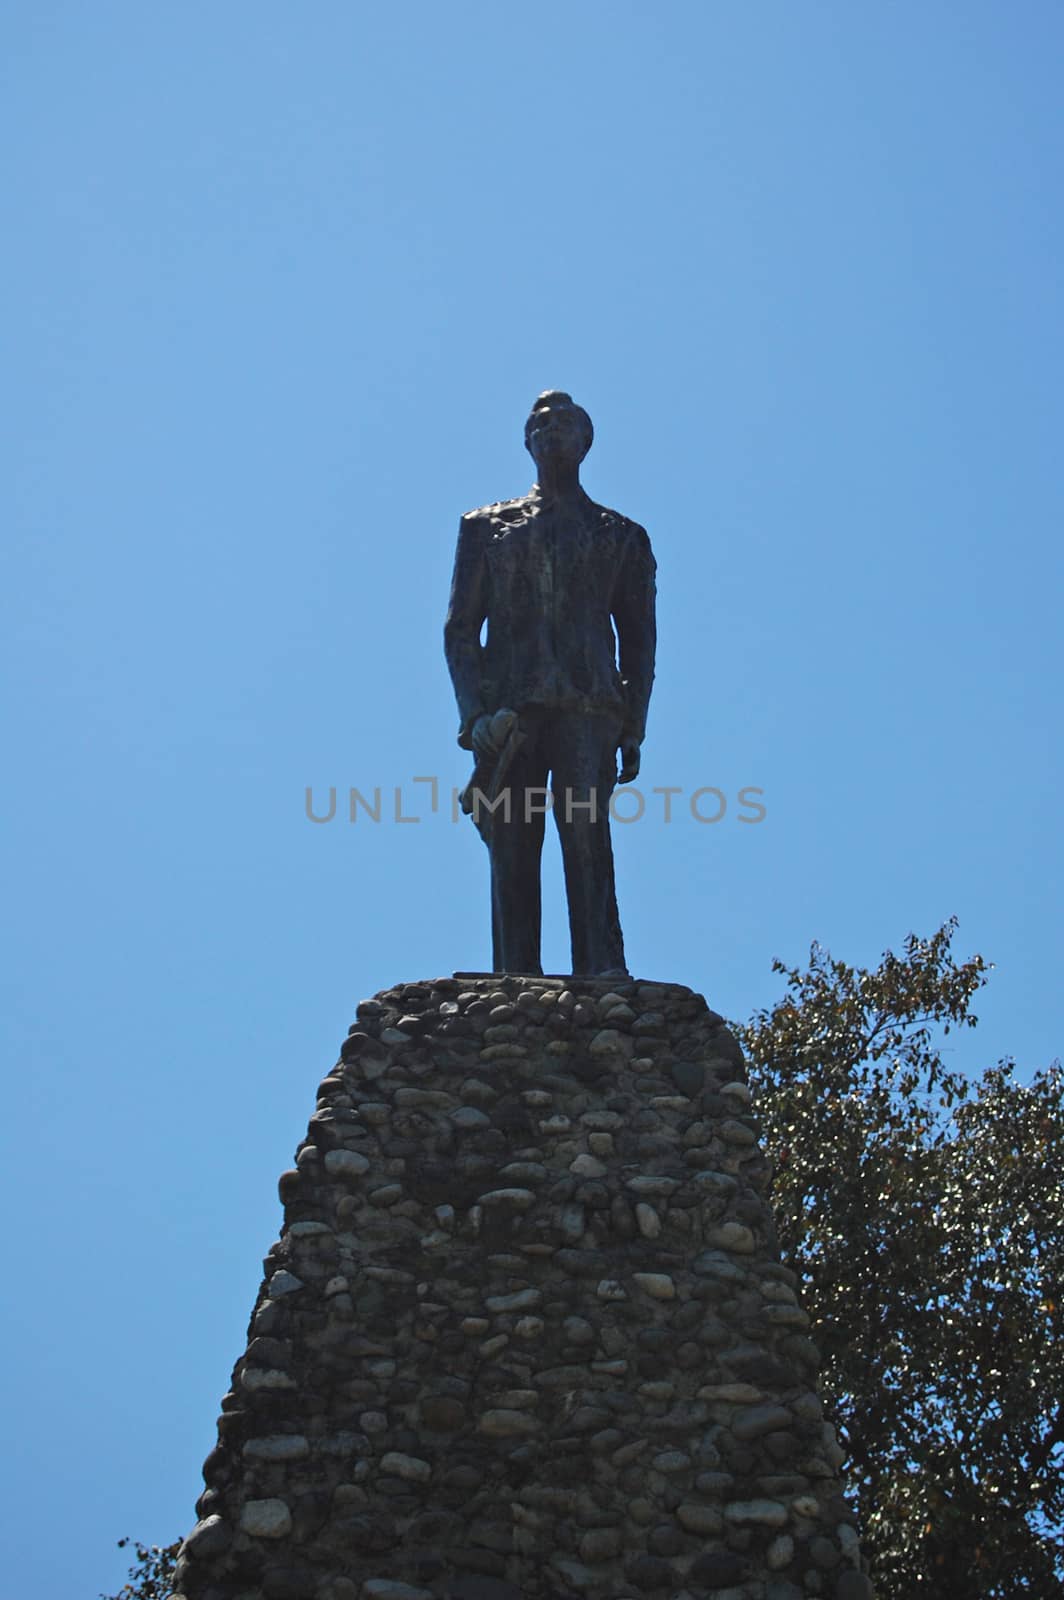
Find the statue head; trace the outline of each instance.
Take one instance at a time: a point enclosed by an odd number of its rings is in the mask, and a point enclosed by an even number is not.
[[[534,404],[525,426],[525,445],[539,467],[545,459],[564,460],[578,466],[589,450],[593,441],[593,427],[588,413],[573,402],[570,395],[562,391],[548,390],[539,395]]]

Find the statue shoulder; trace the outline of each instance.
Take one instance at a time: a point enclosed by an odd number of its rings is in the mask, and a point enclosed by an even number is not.
[[[478,526],[488,529],[525,520],[532,497],[529,494],[512,499],[494,502],[471,510],[465,513],[461,519],[463,526],[473,527]]]
[[[609,529],[621,540],[650,555],[651,549],[648,533],[643,526],[613,509],[602,506],[596,506],[603,530]]]

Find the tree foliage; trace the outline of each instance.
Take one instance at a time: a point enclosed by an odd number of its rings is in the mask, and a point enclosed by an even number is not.
[[[1057,1066],[1021,1085],[1007,1061],[972,1082],[943,1062],[946,1035],[977,1022],[970,1006],[988,971],[980,956],[958,963],[951,954],[952,921],[927,940],[909,936],[901,958],[888,952],[875,972],[848,966],[815,945],[805,971],[774,964],[787,981],[783,999],[739,1030],[749,1057],[766,1146],[775,1163],[774,1205],[785,1259],[798,1271],[824,1361],[822,1381],[849,1456],[843,1475],[859,1503],[864,1542],[882,1599],[1059,1596],[1064,1569],[1064,1216],[1064,1082]]]
[[[180,1541],[165,1547],[155,1545],[148,1547],[139,1542],[124,1538],[117,1542],[120,1550],[132,1544],[136,1555],[136,1562],[129,1570],[128,1580],[114,1597],[101,1596],[101,1600],[166,1600],[172,1589],[172,1579]]]

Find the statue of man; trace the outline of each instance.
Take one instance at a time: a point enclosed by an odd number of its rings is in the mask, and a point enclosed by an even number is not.
[[[636,778],[655,668],[655,560],[644,528],[591,500],[579,482],[579,468],[594,439],[590,418],[566,393],[551,390],[538,397],[525,426],[525,440],[539,479],[527,496],[471,511],[461,519],[444,646],[460,712],[459,746],[473,751],[477,763],[467,802],[490,850],[494,971],[540,974],[540,864],[546,809],[553,809],[562,848],[574,975],[625,976],[626,968],[615,892],[608,805],[617,779],[617,752],[621,755],[620,782]]]

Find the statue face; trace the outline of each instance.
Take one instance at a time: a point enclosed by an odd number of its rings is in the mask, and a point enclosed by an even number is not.
[[[548,391],[537,399],[527,422],[525,433],[526,445],[538,467],[546,461],[580,464],[592,444],[590,420],[582,409],[575,405],[569,395],[559,391]]]

